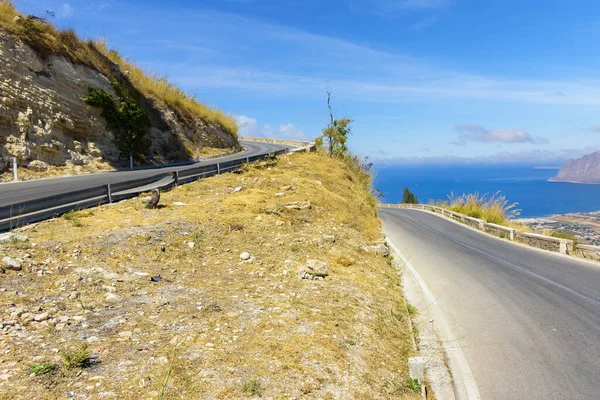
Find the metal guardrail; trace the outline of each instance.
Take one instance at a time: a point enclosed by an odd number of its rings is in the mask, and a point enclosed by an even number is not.
[[[279,155],[289,152],[285,149],[231,161],[227,161],[210,165],[179,170],[171,173],[157,172],[157,174],[150,177],[111,184],[105,184],[87,189],[74,191],[61,194],[23,202],[0,207],[0,232],[9,231],[25,224],[36,222],[61,215],[68,212],[97,206],[134,197],[141,193],[155,189],[167,189],[178,185],[192,182],[207,177],[240,169],[244,164],[255,162],[274,155]]]

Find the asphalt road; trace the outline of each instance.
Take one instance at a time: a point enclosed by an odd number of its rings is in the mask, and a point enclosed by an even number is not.
[[[482,399],[600,399],[600,266],[554,254],[532,249],[482,234],[430,213],[414,210],[378,209],[386,236],[406,257],[422,278],[432,292],[468,362],[478,387]]]
[[[247,151],[216,159],[212,159],[193,164],[146,169],[117,171],[111,172],[35,180],[0,184],[0,207],[22,202],[56,195],[67,192],[86,189],[106,184],[111,184],[149,177],[161,173],[183,170],[200,166],[211,165],[221,162],[236,160],[264,153],[272,152],[291,147],[275,144],[252,142],[241,142]]]

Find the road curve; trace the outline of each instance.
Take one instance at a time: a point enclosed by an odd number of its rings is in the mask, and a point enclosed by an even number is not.
[[[247,150],[232,155],[191,164],[129,171],[129,170],[100,173],[53,178],[0,184],[0,207],[74,191],[81,190],[108,184],[112,184],[150,177],[159,173],[170,172],[208,165],[213,165],[219,162],[231,161],[293,147],[275,144],[252,142],[240,142]]]
[[[540,251],[489,236],[447,220],[435,214],[416,210],[396,209],[378,209],[386,236],[408,259],[432,292],[468,362],[477,384],[482,399],[600,399],[600,266],[559,255]]]

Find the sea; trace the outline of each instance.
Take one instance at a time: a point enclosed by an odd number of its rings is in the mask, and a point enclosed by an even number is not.
[[[434,165],[420,166],[413,165],[405,166],[375,165],[374,171],[375,175],[374,186],[384,193],[382,202],[397,203],[402,201],[404,187],[408,187],[422,203],[439,200],[446,200],[451,193],[458,195],[465,193],[477,193],[492,195],[499,191],[512,203],[518,203],[522,218],[535,218],[553,215],[577,212],[586,213],[600,210],[600,185],[553,182],[548,181],[557,174],[558,168],[506,165],[432,166]]]

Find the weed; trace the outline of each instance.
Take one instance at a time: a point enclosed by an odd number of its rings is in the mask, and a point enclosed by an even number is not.
[[[414,317],[418,312],[417,308],[411,304],[407,302],[406,307],[408,313],[410,317]]]
[[[73,226],[77,227],[81,227],[83,225],[81,221],[80,217],[78,213],[74,211],[69,211],[63,215],[63,218],[71,222]]]
[[[82,344],[73,349],[66,349],[60,352],[61,357],[66,369],[85,368],[92,366],[91,354],[86,343],[82,343]]]
[[[30,367],[28,371],[30,375],[34,375],[37,376],[46,374],[55,370],[56,369],[56,365],[52,363],[45,363],[41,364]]]
[[[253,396],[257,396],[261,397],[263,392],[263,389],[260,382],[256,379],[249,379],[243,383],[242,388],[243,392],[249,394]]]
[[[562,231],[552,231],[550,234],[550,236],[557,238],[565,239],[575,241],[577,241],[577,237],[572,234],[568,232]]]
[[[414,391],[415,392],[420,393],[422,389],[421,388],[421,384],[418,380],[411,378],[410,378],[406,381],[405,386],[406,387]]]

